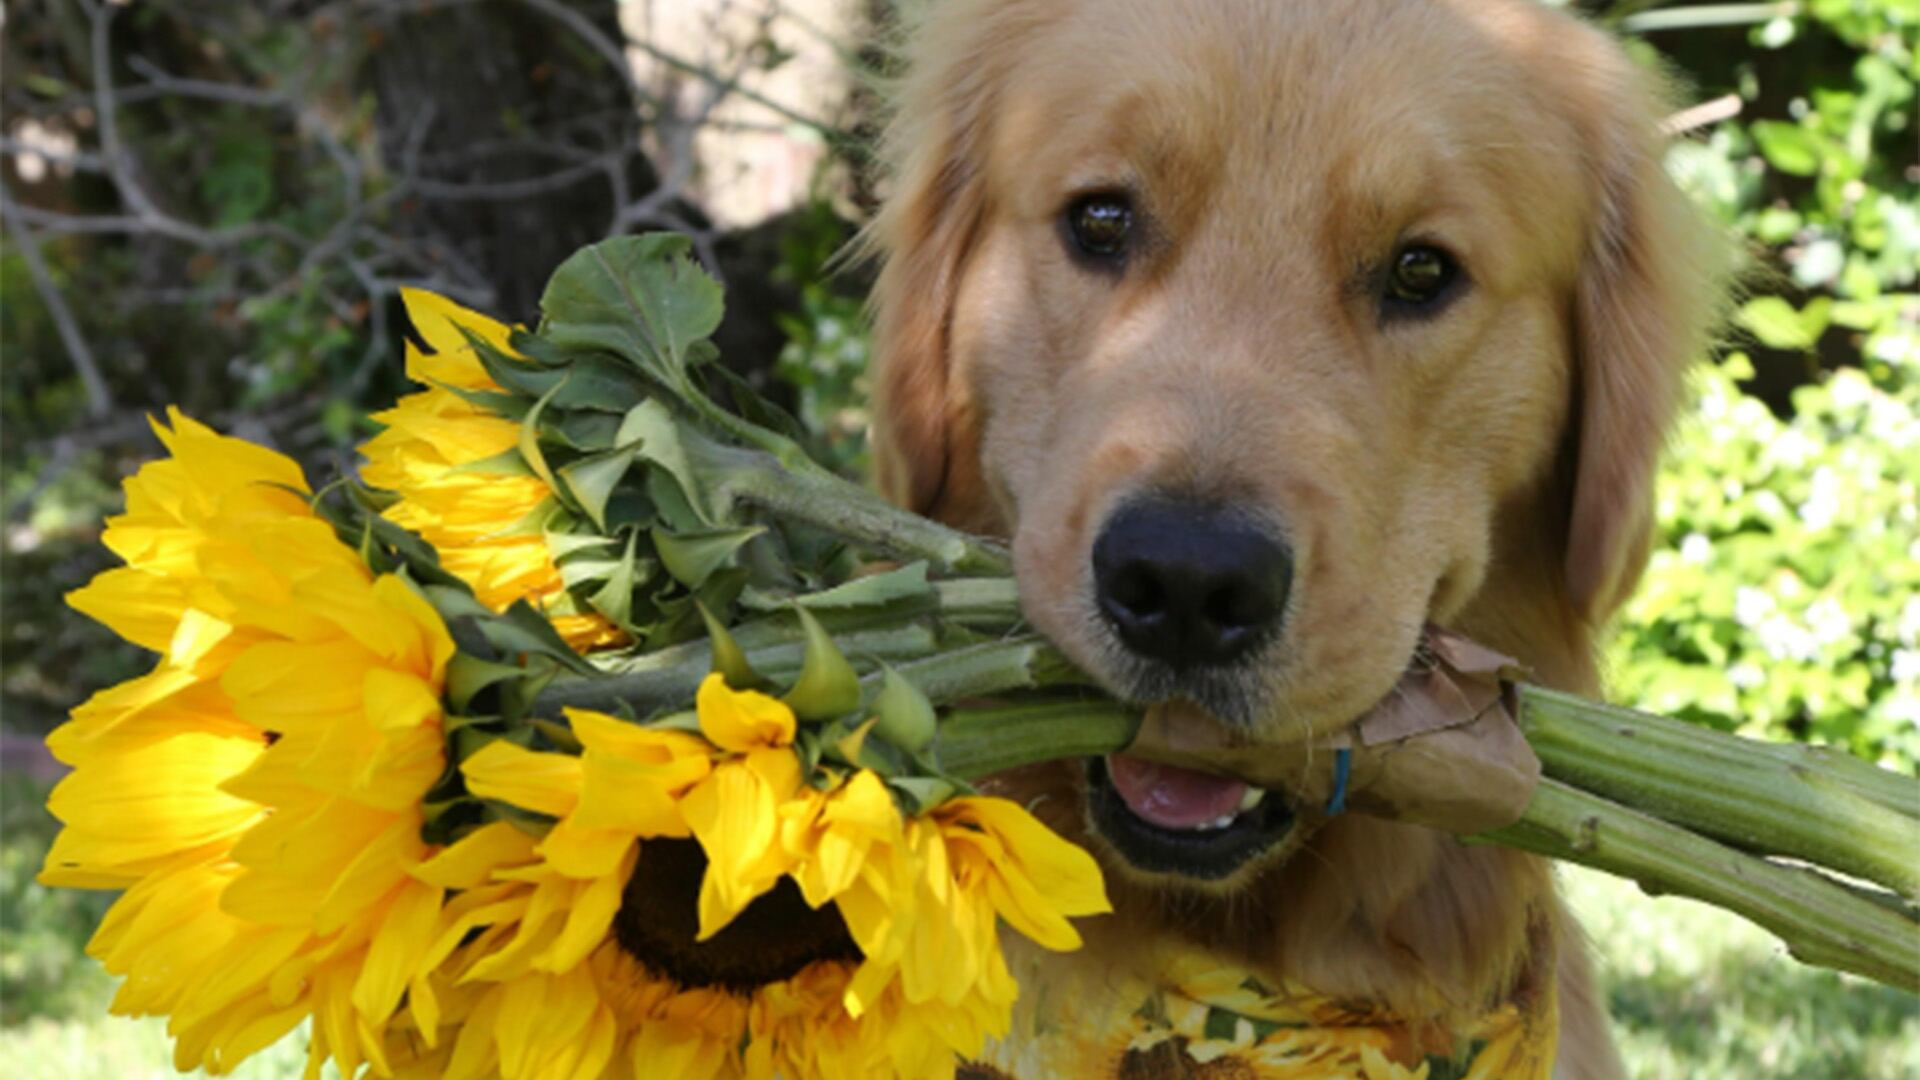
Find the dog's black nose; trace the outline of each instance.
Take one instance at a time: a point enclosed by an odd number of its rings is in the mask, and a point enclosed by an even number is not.
[[[1233,661],[1276,629],[1282,618],[1292,577],[1291,554],[1283,542],[1259,525],[1223,508],[1160,500],[1129,503],[1109,520],[1092,548],[1093,571],[1099,607],[1131,651],[1178,668],[1223,664]]]

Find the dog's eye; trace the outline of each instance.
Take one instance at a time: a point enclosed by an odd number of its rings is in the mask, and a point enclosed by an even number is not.
[[[1101,193],[1080,197],[1067,207],[1065,222],[1073,243],[1080,253],[1091,258],[1106,261],[1117,260],[1125,254],[1133,224],[1133,210],[1129,200],[1123,194]]]
[[[1386,284],[1386,297],[1389,304],[1409,308],[1424,307],[1441,298],[1453,284],[1459,275],[1458,265],[1446,251],[1432,245],[1414,244],[1403,248],[1393,257]]]

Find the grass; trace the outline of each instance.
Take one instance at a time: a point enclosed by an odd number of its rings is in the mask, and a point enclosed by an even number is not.
[[[1797,964],[1770,934],[1727,912],[1685,899],[1649,897],[1628,881],[1570,866],[1561,872],[1569,900],[1591,937],[1623,1055],[1637,1080],[1780,1077],[1800,1080],[1890,1080],[1920,1076],[1920,998],[1861,979]]]
[[[1796,1080],[1892,1080],[1920,1075],[1920,998],[1792,962],[1767,933],[1717,909],[1674,898],[1650,899],[1628,882],[1570,867],[1563,874],[1569,898],[1594,941],[1624,1056],[1636,1080],[1781,1077]],[[106,1011],[114,984],[81,949],[109,898],[100,894],[45,889],[31,881],[56,827],[43,808],[45,787],[0,773],[0,1076],[39,1080],[113,1080],[174,1076],[164,1020],[110,1017]],[[242,1080],[294,1080],[304,1069],[304,1039],[297,1034],[247,1062],[231,1075]]]

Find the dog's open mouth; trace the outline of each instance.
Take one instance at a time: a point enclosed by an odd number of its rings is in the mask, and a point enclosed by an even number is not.
[[[1119,754],[1088,760],[1089,810],[1093,826],[1129,863],[1139,870],[1210,880],[1225,879],[1249,861],[1286,840],[1296,820],[1284,797],[1240,780]]]

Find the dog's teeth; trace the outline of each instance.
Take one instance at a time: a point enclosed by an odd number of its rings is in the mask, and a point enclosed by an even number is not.
[[[1266,789],[1249,785],[1241,798],[1236,811],[1242,813],[1249,811],[1260,805],[1267,793]]]
[[[1201,828],[1207,830],[1217,830],[1226,828],[1232,825],[1237,815],[1233,813],[1228,813],[1203,824]]]

